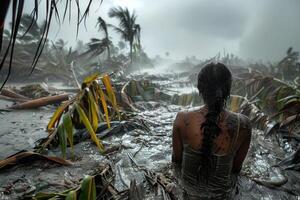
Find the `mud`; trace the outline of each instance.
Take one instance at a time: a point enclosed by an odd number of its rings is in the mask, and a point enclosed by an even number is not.
[[[114,184],[119,191],[127,189],[134,178],[143,190],[143,199],[161,199],[160,194],[156,194],[146,182],[142,171],[135,168],[128,156],[131,155],[139,165],[155,172],[163,174],[176,185],[176,189],[180,192],[181,188],[171,164],[171,146],[172,124],[178,111],[190,108],[162,101],[138,101],[134,104],[141,109],[134,118],[142,118],[150,129],[149,131],[138,129],[128,131],[124,130],[119,133],[105,138],[103,142],[107,150],[106,155],[101,155],[89,140],[83,141],[75,146],[75,158],[74,165],[70,167],[64,167],[44,161],[36,161],[11,168],[0,172],[0,198],[13,199],[38,192],[63,191],[77,184],[82,177],[104,163],[109,163],[114,166],[116,176]],[[279,134],[266,137],[263,131],[254,129],[250,149],[238,181],[238,193],[235,199],[300,199],[300,173],[293,170],[284,170],[275,166],[283,159],[295,151],[295,147],[291,146],[288,140],[283,138]],[[6,112],[0,113],[0,160],[23,149],[33,149],[35,141],[46,136],[45,128],[55,108],[47,106],[36,110]],[[162,82],[153,79],[153,83],[161,85],[161,90],[169,95],[188,93],[195,90],[194,84],[186,83],[187,77],[180,78],[175,76],[170,78],[165,78]],[[48,155],[60,155],[60,149],[55,149],[48,152]],[[1,101],[1,107],[10,103]]]
[[[34,110],[30,110],[7,112],[0,112],[0,159],[4,159],[6,157],[24,149],[32,149],[35,145],[35,141],[48,135],[45,130],[46,130],[46,126],[50,118],[55,110],[55,107],[44,107],[39,109]],[[1,108],[11,105],[11,102],[0,100],[0,104]]]

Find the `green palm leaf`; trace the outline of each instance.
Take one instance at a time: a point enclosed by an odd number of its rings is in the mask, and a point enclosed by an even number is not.
[[[96,200],[96,189],[94,177],[88,175],[86,176],[85,176],[81,184],[81,188],[79,198],[79,200]]]
[[[90,135],[92,140],[94,141],[98,148],[100,152],[104,152],[104,147],[97,137],[92,126],[85,113],[83,109],[77,104],[76,103],[75,107],[79,115],[81,120],[84,124]]]

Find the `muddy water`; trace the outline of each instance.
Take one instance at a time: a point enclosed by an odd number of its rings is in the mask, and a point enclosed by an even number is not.
[[[34,147],[34,142],[43,137],[47,136],[45,129],[48,122],[51,116],[55,109],[54,107],[40,108],[40,109],[20,111],[6,112],[0,112],[0,159],[3,159],[8,156],[22,150],[26,149],[30,149]],[[0,108],[4,108],[12,103],[6,101],[0,100]]]
[[[104,143],[107,149],[109,149],[115,146],[119,146],[118,150],[113,152],[105,157],[100,154],[92,143],[88,141],[84,141],[76,145],[75,150],[77,156],[73,166],[69,167],[63,167],[55,165],[42,161],[38,161],[25,165],[18,166],[0,173],[0,198],[14,199],[23,195],[29,192],[48,191],[61,191],[69,188],[75,185],[86,174],[88,174],[101,163],[106,162],[113,162],[116,175],[115,182],[116,189],[121,190],[127,189],[133,179],[144,188],[144,199],[159,199],[146,182],[142,171],[135,168],[128,156],[129,153],[136,161],[139,165],[169,177],[175,177],[171,168],[171,136],[172,124],[177,112],[189,108],[184,106],[171,105],[165,102],[137,102],[144,110],[136,113],[136,118],[141,118],[145,120],[151,131],[146,131],[137,129],[118,133],[111,137],[104,139]],[[284,171],[274,166],[283,158],[294,151],[287,141],[282,139],[278,139],[274,136],[265,139],[264,132],[257,130],[253,130],[251,146],[240,177],[238,182],[239,193],[235,199],[299,199],[300,177],[299,172],[293,171]],[[45,127],[55,109],[52,107],[46,107],[37,110],[17,111],[0,114],[0,159],[24,149],[31,149],[37,139],[45,137]],[[176,80],[174,79],[164,81],[166,91],[172,90],[184,92],[195,89],[190,85],[170,84]],[[285,177],[288,181],[282,185],[271,188],[256,184],[260,181],[280,183]],[[10,194],[3,195],[3,190],[13,183],[16,183]],[[48,154],[60,155],[59,149],[54,149]],[[1,101],[1,106],[9,103]]]
[[[296,171],[284,171],[274,165],[281,161],[285,156],[290,154],[293,150],[287,141],[280,139],[279,141],[274,137],[265,138],[263,132],[259,130],[253,129],[253,135],[250,149],[237,184],[239,193],[237,194],[236,199],[299,199],[300,191],[299,192],[300,184],[300,173]],[[153,102],[144,104],[148,106],[148,110],[140,113],[140,116],[152,123],[151,132],[147,133],[136,130],[126,134],[120,138],[115,138],[110,142],[121,142],[130,148],[124,149],[120,155],[120,160],[117,164],[122,169],[122,173],[119,173],[117,177],[117,183],[121,182],[119,176],[123,177],[127,185],[134,178],[140,181],[141,185],[143,180],[142,174],[138,174],[131,164],[126,154],[130,153],[135,156],[136,161],[149,169],[162,173],[167,176],[173,176],[174,171],[170,170],[171,152],[171,136],[172,124],[177,112],[188,108],[173,105],[169,105],[162,103]],[[278,186],[267,187],[257,184],[264,181],[271,184],[283,184]],[[119,184],[121,189],[125,184]],[[149,200],[154,196],[148,195]]]
[[[36,145],[34,143],[39,139],[47,136],[46,129],[47,124],[56,108],[55,106],[48,106],[37,109],[16,111],[10,112],[0,112],[0,160],[8,156],[25,149],[30,150]],[[54,82],[47,84],[43,83],[25,83],[28,84],[39,84],[47,90],[51,90],[51,88],[64,89],[70,89],[70,87],[62,83],[58,82]],[[11,102],[0,99],[0,108],[5,108],[11,106],[12,104]],[[25,84],[18,83],[14,83],[7,86],[10,87],[19,89]],[[57,91],[53,91],[54,93]]]

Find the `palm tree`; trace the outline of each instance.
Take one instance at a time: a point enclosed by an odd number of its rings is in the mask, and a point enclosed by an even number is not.
[[[98,26],[98,30],[101,31],[103,31],[105,35],[104,42],[101,44],[106,44],[106,46],[108,54],[108,57],[109,61],[111,57],[110,48],[110,43],[111,43],[109,39],[108,34],[107,25],[104,19],[100,17],[98,17],[96,26]]]
[[[42,35],[43,29],[45,22],[38,24],[36,19],[32,16],[28,14],[23,14],[20,20],[18,32],[15,40],[14,49],[14,57],[12,60],[12,64],[16,70],[20,74],[24,74],[25,71],[28,75],[24,66],[32,62],[32,58],[35,54],[39,41]],[[4,47],[8,47],[10,39],[12,35],[11,32],[6,29],[4,31],[4,36],[3,41]],[[49,50],[48,45],[48,41],[45,41],[44,51],[47,55],[47,50]],[[11,60],[7,59],[3,61],[3,65],[8,66],[10,65],[10,61]],[[46,57],[42,53],[40,59],[42,63],[46,60],[42,59]],[[3,74],[8,73],[7,67],[0,76],[3,77]],[[12,29],[13,24],[10,22],[10,26]]]
[[[93,38],[92,38],[90,43],[88,43],[89,49],[89,50],[94,52],[95,55],[98,55],[102,53],[107,46],[109,46],[111,42],[112,41],[108,40],[105,38],[101,40]]]
[[[38,42],[42,35],[43,31],[44,24],[45,22],[40,26],[37,22],[37,20],[30,15],[28,14],[24,14],[21,19],[19,28],[18,37],[19,40],[23,40],[25,42]]]
[[[107,47],[108,46],[112,45],[112,42],[106,38],[103,39],[91,38],[89,43],[87,43],[88,47],[88,50],[81,54],[80,56],[85,56],[83,55],[91,54],[91,57],[96,56],[98,56],[104,52]]]
[[[14,52],[15,44],[20,26],[21,17],[22,17],[25,6],[25,0],[14,1],[12,0],[1,0],[0,3],[0,53],[2,53],[1,50],[4,50],[3,55],[0,59],[0,72],[2,71],[7,57],[9,57],[8,71],[5,78],[4,82],[0,84],[0,91],[4,86],[11,74],[12,64],[12,60],[14,56]],[[39,40],[38,45],[35,49],[35,54],[32,61],[31,66],[31,72],[33,71],[40,57],[45,46],[47,46],[47,39],[51,21],[54,17],[53,18],[54,14],[59,23],[62,15],[63,15],[63,21],[64,21],[66,14],[69,13],[69,21],[71,21],[71,12],[72,8],[71,4],[72,0],[46,0],[45,3],[46,10],[43,12],[47,15],[44,17],[45,21],[45,28],[43,28],[41,36]],[[11,18],[6,17],[9,9],[13,13],[12,18],[11,36],[9,39],[7,47],[3,48],[3,42],[2,44],[4,34],[5,22]],[[79,3],[76,3],[77,11],[77,36],[78,32],[80,23],[86,21],[86,17],[87,17],[93,0],[88,0],[87,4],[84,8],[82,16],[80,16],[80,12],[82,9]],[[32,9],[32,15],[34,19],[38,18],[40,12],[38,12],[39,6],[39,1],[34,1],[29,3]],[[58,3],[62,2],[65,4],[63,9],[57,9]]]
[[[123,39],[129,43],[130,49],[130,55],[131,61],[132,63],[133,51],[133,46],[135,42],[139,48],[140,44],[140,27],[136,22],[137,14],[136,16],[135,12],[131,13],[129,12],[128,8],[123,9],[122,7],[114,7],[116,8],[111,8],[109,12],[109,17],[118,19],[119,21],[119,27],[113,26],[116,32],[120,34]]]

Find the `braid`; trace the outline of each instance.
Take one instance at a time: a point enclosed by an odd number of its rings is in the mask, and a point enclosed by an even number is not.
[[[218,125],[220,114],[223,110],[225,106],[226,101],[230,94],[231,82],[231,74],[227,67],[221,63],[215,64],[211,63],[204,67],[201,71],[198,76],[198,86],[199,92],[202,96],[204,101],[208,108],[208,112],[205,117],[206,117],[206,121],[202,124],[201,129],[203,133],[203,136],[201,149],[202,153],[201,160],[201,166],[199,166],[198,171],[200,177],[207,177],[202,180],[207,180],[210,174],[210,170],[214,164],[212,158],[212,149],[214,145],[214,140],[217,138],[221,131],[220,127]]]

